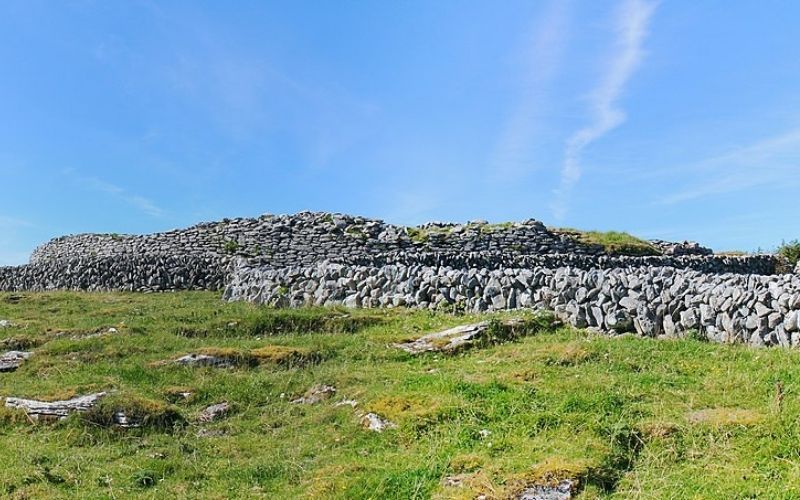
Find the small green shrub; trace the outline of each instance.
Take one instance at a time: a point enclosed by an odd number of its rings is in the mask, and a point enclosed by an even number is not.
[[[225,253],[229,254],[233,254],[237,252],[240,248],[240,246],[238,242],[233,240],[226,240],[223,246]]]
[[[421,244],[427,243],[429,236],[428,232],[423,230],[419,228],[411,227],[407,227],[406,231],[409,237],[412,241],[416,243]]]
[[[800,259],[800,240],[796,239],[788,242],[784,241],[782,243],[778,248],[776,253],[785,261],[790,270],[794,269]]]

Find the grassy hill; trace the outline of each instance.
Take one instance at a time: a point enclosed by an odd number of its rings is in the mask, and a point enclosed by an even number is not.
[[[55,422],[31,422],[21,410],[0,409],[0,496],[23,498],[162,498],[166,497],[367,498],[511,498],[527,486],[574,479],[579,498],[797,498],[800,492],[800,353],[779,349],[758,350],[686,340],[654,340],[627,336],[612,338],[564,327],[448,355],[432,353],[413,356],[392,345],[430,332],[487,318],[415,311],[274,310],[221,302],[217,294],[197,292],[153,295],[60,293],[0,295],[0,317],[15,324],[0,330],[0,354],[13,348],[34,353],[16,372],[0,373],[0,397],[58,400],[99,391],[110,392],[95,409]],[[189,367],[163,361],[199,352],[226,355],[236,365],[228,368]],[[314,405],[292,402],[320,383],[334,386],[336,393]],[[197,419],[206,406],[228,402],[230,413],[208,424]],[[397,425],[382,432],[366,429],[361,418],[369,411]],[[142,427],[123,429],[110,423],[118,410],[140,419]]]

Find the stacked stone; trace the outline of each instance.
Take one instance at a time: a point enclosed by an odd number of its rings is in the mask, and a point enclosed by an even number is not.
[[[532,219],[525,222],[494,225],[479,221],[462,224],[432,223],[413,228],[391,225],[378,220],[333,213],[302,212],[294,215],[266,215],[256,219],[240,218],[200,224],[186,229],[141,236],[88,234],[58,238],[34,250],[30,265],[11,268],[0,268],[0,290],[35,290],[60,289],[162,291],[184,289],[220,289],[227,278],[228,263],[233,257],[250,259],[250,266],[282,269],[297,266],[310,267],[320,262],[329,261],[355,266],[378,267],[388,265],[442,267],[457,269],[485,269],[560,268],[601,269],[651,267],[676,267],[711,273],[774,274],[776,269],[776,258],[766,255],[735,257],[708,255],[710,251],[692,243],[654,242],[666,255],[638,257],[605,255],[600,246],[581,244],[567,234],[550,231],[542,223]]]
[[[710,255],[714,252],[709,248],[701,246],[699,243],[687,241],[681,242],[672,242],[661,240],[650,240],[651,244],[660,250],[663,255],[670,256],[703,255]]]
[[[122,258],[114,257],[82,257],[49,261],[14,267],[0,267],[0,291],[35,291],[58,290],[116,291],[148,292],[182,290],[220,290],[224,287],[228,263],[216,256],[183,256],[145,255]]]
[[[603,250],[596,246],[580,244],[563,235],[552,233],[540,222],[533,220],[518,223],[494,226],[481,222],[463,224],[428,224],[415,228],[396,226],[377,220],[340,214],[302,212],[294,215],[264,216],[255,219],[249,218],[228,219],[218,222],[200,224],[186,229],[140,236],[84,234],[57,238],[34,250],[30,263],[81,257],[120,257],[128,255],[162,254],[173,255],[236,255],[262,258],[277,268],[302,263],[309,264],[327,259],[365,257],[386,253],[407,251],[415,253],[496,252],[510,254],[548,254],[553,253],[600,254]]]
[[[541,308],[553,310],[564,320],[577,327],[591,327],[610,332],[632,331],[644,336],[683,336],[692,330],[713,342],[745,342],[755,345],[799,345],[798,317],[800,306],[800,276],[790,274],[769,276],[706,273],[669,267],[645,267],[584,270],[570,267],[552,269],[547,267],[490,269],[391,265],[378,267],[323,263],[311,267],[271,268],[249,266],[244,260],[236,264],[224,296],[228,300],[243,300],[263,304],[294,307],[309,305],[360,307],[409,307],[434,309],[449,308],[475,312],[524,308]]]
[[[767,275],[775,273],[777,261],[773,255],[728,256],[704,255],[654,256],[620,256],[573,254],[543,254],[525,255],[497,252],[425,253],[395,252],[373,256],[341,257],[329,259],[333,262],[351,265],[378,266],[397,264],[405,265],[446,266],[457,268],[485,268],[490,269],[546,267],[552,268],[565,267],[574,267],[582,269],[596,269],[651,267],[671,267],[691,269],[708,273],[730,273]],[[250,266],[268,266],[269,262],[259,259],[251,259]]]

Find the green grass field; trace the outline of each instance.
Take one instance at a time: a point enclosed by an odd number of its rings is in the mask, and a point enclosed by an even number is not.
[[[714,345],[694,340],[661,340],[605,336],[564,328],[449,356],[433,354],[413,356],[390,345],[441,329],[486,318],[400,310],[275,310],[222,302],[214,293],[136,294],[43,293],[0,296],[0,317],[16,324],[0,330],[0,352],[23,346],[35,354],[15,372],[0,374],[0,395],[53,400],[103,390],[113,392],[99,410],[57,422],[31,422],[17,410],[0,409],[0,497],[25,498],[423,498],[511,498],[526,485],[572,478],[580,480],[578,498],[800,498],[800,353],[780,349],[756,350],[741,346]],[[235,368],[196,368],[159,364],[163,360],[198,351],[236,353],[248,361]],[[100,417],[118,407],[152,417],[142,429],[118,429]],[[336,396],[313,406],[291,403],[310,387],[322,383],[336,386]],[[196,419],[203,407],[225,401],[234,408],[226,418],[202,426]],[[358,412],[375,412],[398,425],[380,434],[363,428]],[[112,328],[117,334],[80,339],[82,335]],[[303,353],[290,364],[274,353]],[[357,400],[357,407],[335,404],[344,399]],[[175,394],[192,392],[187,400]]]

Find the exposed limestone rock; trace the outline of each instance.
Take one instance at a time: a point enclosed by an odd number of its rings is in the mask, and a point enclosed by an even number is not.
[[[22,365],[22,363],[30,357],[32,353],[21,351],[10,351],[0,355],[0,372],[9,372],[14,371]]]
[[[44,418],[53,418],[62,419],[75,412],[86,412],[96,405],[99,400],[108,394],[105,392],[100,392],[72,398],[68,400],[48,402],[10,397],[5,398],[5,406],[9,408],[23,409],[29,417],[33,419]]]
[[[411,354],[434,351],[441,352],[453,352],[473,345],[480,342],[489,341],[488,336],[490,328],[490,322],[485,321],[477,323],[459,326],[439,332],[426,335],[410,342],[397,344],[395,346]],[[522,323],[519,319],[512,319],[500,323],[501,327],[510,330]]]
[[[210,423],[225,417],[230,411],[230,405],[226,402],[211,405],[202,410],[198,417],[198,422],[203,423]]]
[[[101,329],[94,332],[86,333],[73,334],[71,335],[65,332],[60,332],[55,334],[54,337],[57,338],[67,337],[71,340],[85,340],[95,338],[102,337],[119,334],[120,332],[117,328],[111,327],[107,329]]]
[[[192,353],[167,362],[184,366],[204,367],[229,368],[235,366],[234,362],[231,358],[197,353]]]
[[[336,388],[329,385],[321,384],[323,385],[318,385],[311,388],[301,397],[292,401],[295,404],[316,404],[324,400],[331,398],[336,392]]]
[[[361,422],[364,427],[373,432],[383,432],[384,430],[397,428],[396,424],[385,419],[374,413],[367,413],[362,417]]]
[[[0,320],[0,328],[7,328],[13,326],[13,325],[9,320],[1,319]]]
[[[141,421],[138,419],[129,418],[123,411],[118,411],[113,414],[112,419],[113,423],[117,426],[123,428],[137,428],[142,426]]]
[[[574,481],[568,479],[560,481],[557,485],[537,485],[531,486],[522,491],[516,498],[518,500],[569,500],[573,498],[573,492],[575,485]]]
[[[346,399],[339,401],[334,404],[335,407],[348,406],[352,408],[354,408],[358,405],[358,401],[351,399]]]

